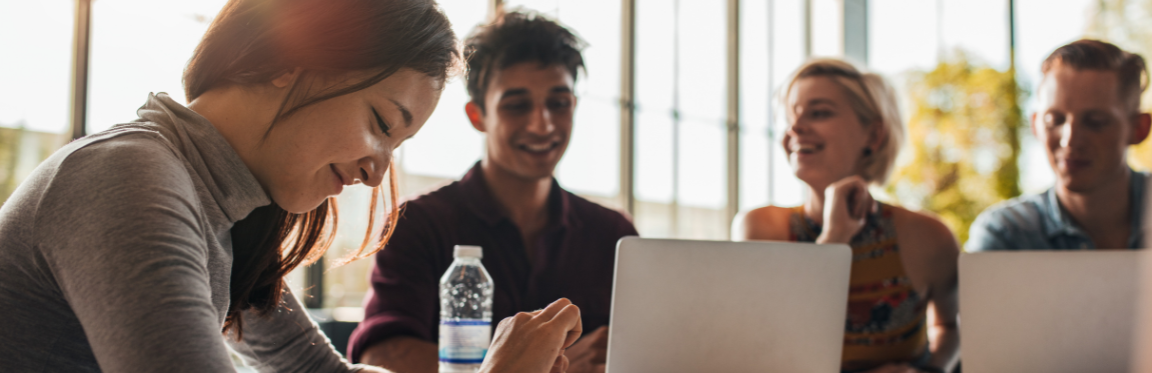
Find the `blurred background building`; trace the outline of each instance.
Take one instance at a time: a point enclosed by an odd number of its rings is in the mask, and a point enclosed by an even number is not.
[[[1042,59],[1056,47],[1084,36],[1103,39],[1145,56],[1152,56],[1152,0],[439,0],[461,39],[500,8],[534,10],[559,20],[587,40],[587,74],[576,83],[580,100],[571,144],[555,175],[564,188],[631,215],[643,236],[724,240],[735,212],[769,204],[795,206],[805,198],[806,189],[793,176],[778,142],[785,125],[775,104],[778,88],[803,61],[814,56],[845,57],[888,77],[898,90],[911,135],[891,184],[875,191],[884,200],[936,213],[964,240],[968,225],[982,209],[1004,199],[1045,190],[1053,181],[1043,151],[1030,135],[1025,118]],[[225,0],[0,0],[0,200],[5,199],[39,162],[76,136],[95,133],[132,119],[149,92],[168,92],[175,100],[184,101],[180,77],[192,50]],[[402,195],[414,196],[461,177],[482,154],[483,142],[464,116],[466,93],[459,76],[449,83],[431,120],[397,155]],[[324,308],[337,320],[357,321],[371,263],[365,259],[333,270],[326,264],[296,271],[291,282],[311,308]],[[340,198],[340,234],[330,260],[359,245],[366,222],[368,190],[350,187]],[[1140,170],[1152,166],[1152,147],[1145,142],[1132,152],[1131,163]]]

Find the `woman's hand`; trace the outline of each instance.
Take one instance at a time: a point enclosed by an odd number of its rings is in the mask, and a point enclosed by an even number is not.
[[[582,335],[582,326],[579,309],[568,300],[563,298],[554,302],[544,309],[532,312],[522,312],[501,321],[497,328],[493,342],[480,370],[483,373],[562,373],[568,368],[568,361],[563,352]]]
[[[825,197],[823,205],[823,230],[815,243],[849,243],[854,235],[863,228],[868,213],[876,208],[875,203],[868,191],[867,182],[859,176],[851,176],[840,180],[828,186],[825,190]]]

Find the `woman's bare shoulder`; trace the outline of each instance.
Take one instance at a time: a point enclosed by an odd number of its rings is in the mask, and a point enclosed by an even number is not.
[[[900,207],[892,206],[893,217],[902,251],[908,252],[920,264],[925,265],[954,267],[960,251],[958,243],[952,231],[938,218],[928,213],[913,211]]]
[[[917,241],[925,243],[945,244],[950,242],[955,243],[955,237],[952,231],[937,217],[929,213],[909,210],[905,208],[897,206],[888,206],[893,212],[893,218],[898,232],[905,233],[917,238]]]
[[[748,240],[789,240],[790,219],[795,209],[786,207],[772,206],[766,206],[739,213],[733,223],[732,239],[737,241]]]

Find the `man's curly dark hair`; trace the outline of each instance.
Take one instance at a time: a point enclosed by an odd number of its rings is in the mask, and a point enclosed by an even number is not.
[[[579,70],[585,70],[584,62],[581,51],[587,45],[582,39],[563,26],[536,13],[515,11],[503,15],[490,24],[478,27],[464,42],[464,58],[467,62],[466,84],[471,100],[484,110],[484,97],[489,85],[492,73],[522,62],[537,62],[543,67],[558,64],[563,65],[569,72],[575,82]]]

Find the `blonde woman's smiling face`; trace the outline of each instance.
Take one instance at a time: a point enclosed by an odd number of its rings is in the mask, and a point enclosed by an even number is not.
[[[853,111],[843,90],[829,78],[820,76],[798,79],[788,101],[787,116],[789,124],[782,144],[797,177],[812,186],[827,185],[839,180],[859,173],[860,160],[869,144],[871,134],[861,123],[857,114]]]

